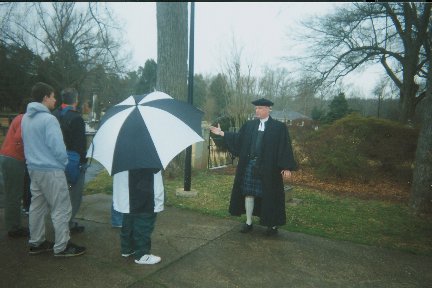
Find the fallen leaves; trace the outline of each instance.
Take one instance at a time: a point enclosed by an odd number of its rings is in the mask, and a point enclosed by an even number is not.
[[[410,191],[410,183],[399,183],[388,177],[382,175],[375,180],[372,180],[367,183],[353,180],[335,179],[330,179],[322,180],[313,175],[312,171],[309,169],[300,169],[300,170],[293,172],[291,178],[284,183],[298,186],[302,186],[319,190],[326,193],[330,193],[340,195],[352,196],[364,199],[369,199],[382,200],[394,202],[405,202],[408,200]],[[214,173],[226,174],[230,174],[234,175],[236,167],[232,166],[214,170]]]
[[[333,179],[329,179],[323,180],[319,179],[312,174],[312,172],[306,169],[302,169],[293,173],[293,177],[288,182],[294,185],[304,186],[339,195],[344,195],[357,197],[363,199],[370,199],[383,200],[395,202],[404,202],[408,200],[410,191],[410,187],[409,183],[404,184],[398,183],[387,177],[380,177],[379,180],[372,180],[367,183],[353,180]]]

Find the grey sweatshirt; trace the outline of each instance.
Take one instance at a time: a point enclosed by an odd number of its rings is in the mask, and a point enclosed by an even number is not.
[[[68,158],[59,122],[46,106],[38,102],[32,102],[27,106],[27,110],[22,120],[21,124],[25,158],[29,170],[43,170],[47,171],[62,170],[64,171],[68,161]]]

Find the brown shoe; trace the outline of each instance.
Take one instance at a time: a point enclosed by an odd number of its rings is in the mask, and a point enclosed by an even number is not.
[[[245,223],[242,227],[240,231],[242,233],[247,233],[253,230],[253,224],[249,225]]]

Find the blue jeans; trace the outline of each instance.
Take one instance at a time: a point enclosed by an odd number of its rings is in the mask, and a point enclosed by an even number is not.
[[[121,254],[129,254],[135,252],[134,258],[138,261],[142,256],[146,254],[150,254],[151,246],[151,235],[154,229],[157,213],[138,213],[134,214],[124,213],[123,226],[121,230],[120,236],[121,242]]]
[[[72,213],[69,225],[72,228],[76,223],[74,220],[77,213],[80,207],[82,200],[83,188],[84,190],[85,176],[87,165],[83,164],[80,169],[80,174],[78,179],[76,183],[71,185],[69,188],[70,199],[72,208]]]
[[[113,227],[122,227],[123,215],[122,213],[115,210],[114,211],[113,204],[112,203],[111,210],[111,223]]]

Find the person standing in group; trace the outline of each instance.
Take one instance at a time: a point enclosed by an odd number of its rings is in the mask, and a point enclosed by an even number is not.
[[[236,216],[246,214],[246,222],[240,232],[247,233],[253,230],[252,216],[260,216],[260,225],[267,226],[265,234],[269,236],[277,234],[279,226],[286,224],[285,203],[285,197],[283,179],[291,177],[291,171],[296,170],[296,163],[294,159],[289,135],[286,125],[279,121],[273,119],[270,115],[271,107],[274,103],[269,100],[262,98],[252,102],[255,107],[255,114],[257,119],[247,121],[238,132],[223,132],[219,126],[210,126],[210,131],[214,134],[222,136],[230,152],[239,158],[230,201],[229,211],[231,215]]]
[[[30,102],[21,123],[25,157],[31,181],[30,187],[32,196],[29,214],[29,226],[30,230],[29,253],[32,255],[54,250],[54,256],[64,257],[69,256],[76,256],[84,254],[85,248],[73,244],[70,240],[69,222],[71,215],[71,205],[68,187],[64,170],[68,161],[68,158],[59,123],[50,111],[55,108],[56,101],[53,88],[46,83],[38,82],[32,88],[31,95],[35,102]],[[55,235],[55,244],[46,240],[45,216],[50,213]]]
[[[85,122],[77,108],[79,100],[78,91],[74,88],[66,88],[61,93],[62,105],[52,112],[54,116],[56,116],[60,124],[63,135],[64,142],[69,153],[75,153],[79,155],[79,173],[77,178],[68,181],[72,208],[72,213],[69,225],[71,233],[82,233],[86,227],[78,225],[78,222],[74,221],[76,215],[81,205],[84,186],[85,175],[87,164],[86,152],[87,144],[85,132]]]
[[[113,179],[113,202],[114,210],[123,213],[123,220],[120,234],[121,246],[121,255],[124,257],[134,256],[135,263],[140,264],[155,264],[161,261],[161,257],[150,254],[151,246],[151,235],[154,229],[157,213],[164,209],[164,190],[161,171],[145,168],[125,171],[114,174]]]
[[[31,99],[25,99],[23,102],[23,107],[18,115],[12,120],[0,151],[0,170],[4,178],[5,202],[5,222],[9,237],[16,238],[29,236],[29,229],[21,226],[21,200],[23,199],[25,174],[25,162],[23,142],[21,132],[21,123],[27,104],[31,102]]]

